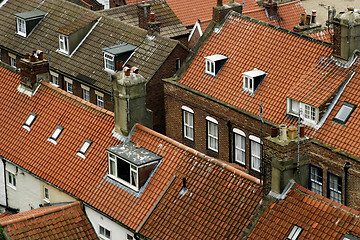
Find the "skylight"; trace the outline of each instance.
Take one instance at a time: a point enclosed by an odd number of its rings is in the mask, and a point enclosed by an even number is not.
[[[30,128],[31,126],[34,122],[37,116],[37,114],[32,112],[31,112],[29,116],[25,122],[22,127],[29,131],[30,131]]]
[[[340,109],[335,116],[333,120],[337,122],[345,124],[346,122],[349,118],[352,112],[353,112],[356,107],[355,105],[345,102],[344,102]]]
[[[294,226],[290,233],[286,239],[287,240],[296,240],[299,236],[302,230],[302,228],[296,225],[294,225]]]
[[[86,139],[82,145],[80,149],[77,154],[79,156],[85,159],[85,154],[88,149],[92,143],[92,141],[88,139]]]
[[[49,141],[56,145],[58,143],[56,142],[57,140],[64,128],[62,126],[58,125],[54,131],[53,133],[48,140]]]

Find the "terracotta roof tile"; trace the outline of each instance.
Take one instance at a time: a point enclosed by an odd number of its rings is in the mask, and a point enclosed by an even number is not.
[[[340,204],[333,205],[334,202],[322,196],[317,195],[306,189],[296,184],[295,183],[283,200],[279,199],[273,204],[265,210],[248,239],[259,239],[259,236],[267,236],[266,239],[286,239],[295,224],[303,229],[297,240],[308,239],[342,239],[346,233],[350,233],[358,237],[360,236],[360,217],[359,212],[348,208]],[[271,232],[271,235],[267,234]]]
[[[35,209],[1,218],[0,219],[0,223],[10,240],[25,239],[98,239],[96,234],[85,214],[79,202],[69,204],[65,205],[44,207]]]
[[[156,21],[160,21],[161,25],[160,35],[168,37],[175,37],[184,35],[189,34],[189,32],[172,10],[169,6],[166,1],[162,0],[152,0],[147,2],[151,4],[151,11],[155,13]],[[131,5],[126,5],[101,11],[100,12],[106,15],[111,17],[125,22],[134,26],[139,26],[137,4],[129,4]]]
[[[324,31],[324,29],[321,31],[316,31],[309,34],[307,36],[317,39],[318,39],[325,42],[332,43],[331,35],[332,36],[334,34],[333,29],[325,29]]]

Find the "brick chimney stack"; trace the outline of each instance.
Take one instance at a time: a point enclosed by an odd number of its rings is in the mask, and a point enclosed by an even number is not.
[[[263,6],[265,9],[265,11],[267,15],[270,19],[278,16],[278,14],[277,9],[278,11],[277,1],[275,0],[266,0],[268,1],[264,1]]]
[[[148,35],[151,36],[155,35],[156,34],[160,34],[160,24],[162,24],[158,21],[155,21],[155,13],[151,12],[150,14],[150,18],[148,24],[147,22]]]
[[[152,112],[146,108],[146,81],[144,77],[138,73],[140,71],[136,68],[124,67],[123,71],[119,71],[112,75],[112,80],[114,101],[115,105],[114,109],[115,119],[115,131],[122,136],[127,137],[136,123],[139,123],[148,127],[152,128]]]
[[[151,10],[150,11],[151,4],[147,3],[143,2],[137,5],[138,10],[138,14],[139,26],[140,28],[147,29],[147,23],[148,23]]]
[[[231,10],[232,10],[241,14],[242,14],[242,5],[238,3],[234,2],[234,0],[230,0],[226,5],[223,5],[223,1],[221,0],[217,0],[217,5],[213,7],[213,21],[220,23],[225,17],[227,13]]]
[[[43,80],[47,81],[49,78],[49,64],[47,60],[43,59],[43,52],[42,52],[38,50],[38,51],[37,55],[35,51],[30,55],[29,53],[25,54],[25,58],[21,59],[19,63],[21,71],[21,87],[26,90],[31,92],[32,94],[35,91],[41,81]]]

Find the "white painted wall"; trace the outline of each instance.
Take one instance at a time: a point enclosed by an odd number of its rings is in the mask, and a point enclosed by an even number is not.
[[[5,166],[6,186],[8,201],[8,206],[12,208],[19,209],[21,212],[30,210],[33,208],[38,208],[40,204],[49,203],[44,200],[44,187],[48,187],[50,196],[50,203],[69,202],[73,202],[77,200],[74,198],[52,186],[38,179],[34,176],[24,171],[20,168],[18,168],[10,162],[6,162]],[[7,171],[14,174],[16,179],[16,187],[12,186],[9,182]]]
[[[110,8],[110,4],[109,1],[111,0],[97,0],[100,4],[104,5],[104,9],[109,9]]]
[[[6,195],[5,180],[4,169],[5,169],[3,161],[2,161],[0,157],[0,204],[4,206],[6,206]]]
[[[99,213],[92,208],[86,205],[85,206],[85,211],[97,234],[100,238],[101,239],[105,239],[107,238],[102,238],[99,234],[99,227],[100,225],[105,228],[111,231],[111,240],[128,240],[127,235],[129,235],[132,237],[134,236],[133,233],[123,227],[117,223],[116,223],[105,216]]]

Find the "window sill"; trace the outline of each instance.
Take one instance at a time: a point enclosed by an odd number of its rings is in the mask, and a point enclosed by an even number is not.
[[[56,52],[65,56],[71,57],[70,56],[69,52],[64,51],[59,49],[57,49]]]
[[[8,184],[6,185],[14,190],[16,190],[16,186],[15,186]]]
[[[50,200],[45,198],[42,200],[47,203],[50,203]]]
[[[59,85],[54,83],[50,82],[50,84],[58,88],[61,87]]]

